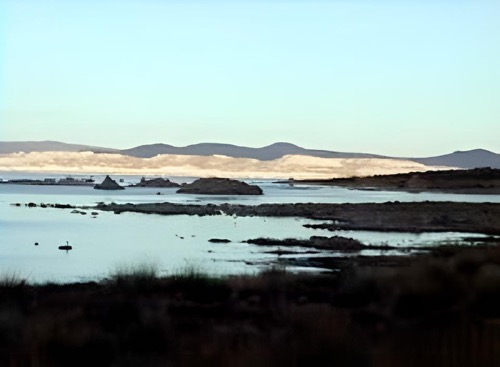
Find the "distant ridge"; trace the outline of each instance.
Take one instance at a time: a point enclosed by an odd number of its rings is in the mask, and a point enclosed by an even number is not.
[[[351,153],[322,150],[307,149],[290,143],[279,142],[260,148],[246,147],[228,144],[212,143],[202,143],[181,147],[165,144],[156,144],[144,145],[122,150],[108,148],[74,144],[70,144],[54,141],[21,141],[19,142],[0,142],[0,154],[8,154],[22,151],[28,153],[33,152],[64,151],[68,152],[91,151],[97,153],[115,153],[140,158],[151,158],[162,154],[179,155],[190,155],[203,156],[222,155],[237,158],[249,158],[264,161],[279,159],[286,155],[300,155],[324,158],[371,158],[404,159],[432,166],[444,166],[462,168],[476,168],[483,167],[500,168],[500,154],[482,149],[477,149],[466,151],[457,151],[453,153],[433,157],[417,158],[392,157],[363,153]]]
[[[473,149],[475,150],[463,151],[458,151],[448,154],[434,157],[422,158],[407,158],[410,160],[427,165],[448,166],[462,168],[478,168],[483,167],[500,168],[500,155],[484,149]]]
[[[119,151],[120,153],[140,158],[151,158],[157,155],[164,154],[187,155],[209,156],[214,155],[223,155],[236,158],[250,158],[265,161],[277,159],[281,158],[286,155],[302,155],[326,158],[385,158],[387,157],[372,154],[356,153],[345,153],[322,150],[318,150],[306,149],[293,144],[283,142],[279,142],[260,148],[254,148],[238,146],[229,144],[211,143],[203,143],[191,145],[184,147],[177,147],[170,145],[162,144],[144,145],[133,148]]]
[[[99,147],[75,144],[70,144],[54,141],[11,141],[9,142],[0,142],[0,154],[6,154],[22,152],[28,153],[35,152],[44,152],[53,151],[70,152],[93,151],[112,152],[116,152],[116,149],[103,148]]]

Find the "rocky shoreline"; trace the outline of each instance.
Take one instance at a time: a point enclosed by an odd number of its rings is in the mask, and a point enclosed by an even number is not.
[[[224,215],[247,217],[251,216],[266,217],[298,217],[325,221],[325,223],[304,225],[313,228],[333,230],[360,230],[390,232],[407,232],[411,233],[430,232],[450,232],[479,233],[493,235],[500,235],[500,203],[429,202],[400,202],[345,204],[330,204],[308,203],[247,205],[233,204],[213,204],[199,205],[168,203],[170,202],[133,204],[100,203],[95,206],[77,206],[66,204],[38,204],[31,202],[26,204],[14,203],[10,205],[17,206],[24,205],[30,207],[110,211],[116,214],[127,212],[162,215],[194,215],[201,216]]]
[[[313,203],[248,205],[228,204],[185,205],[187,204],[163,203],[125,204],[107,204],[101,203],[96,206],[83,208],[96,210],[111,211],[117,214],[125,212],[165,215],[196,215],[200,216],[215,215],[276,217],[299,217],[311,219],[329,221],[315,226],[333,230],[360,230],[406,232],[442,232],[451,231],[500,235],[500,204],[496,203],[425,202],[410,202],[406,203],[396,202],[352,204],[319,204]]]

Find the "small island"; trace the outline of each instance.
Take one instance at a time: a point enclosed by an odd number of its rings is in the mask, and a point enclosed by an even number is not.
[[[224,178],[201,178],[189,184],[185,185],[178,190],[177,193],[188,194],[226,195],[262,195],[263,193],[262,189],[258,186],[254,185],[250,185],[244,182],[232,179]]]
[[[128,186],[131,187],[142,187],[159,188],[163,188],[180,187],[181,185],[177,183],[170,181],[169,179],[157,178],[147,180],[145,177],[142,177],[139,183]]]
[[[125,188],[121,186],[117,183],[117,182],[110,178],[109,174],[108,176],[106,176],[103,182],[94,186],[94,189],[105,190],[122,190]]]

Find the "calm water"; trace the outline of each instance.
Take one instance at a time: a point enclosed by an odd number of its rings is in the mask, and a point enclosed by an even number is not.
[[[421,201],[427,200],[444,201],[500,202],[500,196],[433,194],[414,194],[394,192],[360,191],[329,187],[306,186],[294,187],[273,184],[269,181],[248,181],[261,185],[265,195],[256,197],[239,197],[235,196],[219,197],[175,194],[175,189],[128,188],[122,191],[106,192],[87,187],[0,185],[0,274],[17,274],[33,282],[55,281],[60,282],[81,281],[105,278],[117,268],[142,264],[155,264],[163,275],[179,271],[189,265],[210,273],[219,274],[253,273],[262,269],[249,263],[266,263],[277,256],[264,253],[275,248],[259,247],[243,243],[247,239],[258,237],[286,238],[291,237],[305,238],[315,235],[331,235],[336,234],[361,239],[364,243],[397,245],[402,246],[431,245],[441,240],[458,241],[464,236],[459,233],[422,234],[379,233],[358,231],[340,231],[336,233],[305,228],[303,224],[313,222],[305,219],[291,218],[235,218],[227,216],[205,217],[144,215],[131,213],[116,214],[103,212],[93,218],[89,210],[87,215],[71,214],[71,210],[13,207],[10,203],[66,203],[78,205],[91,205],[99,202],[134,203],[164,201],[180,203],[218,203],[225,202],[249,204],[295,202],[329,202],[333,203],[354,202]],[[214,244],[207,241],[212,238],[227,238],[233,242],[226,244]],[[25,174],[0,174],[0,179],[27,178]],[[125,183],[138,182],[139,176],[119,176],[115,179],[123,178]],[[68,240],[74,250],[67,252],[58,250]],[[188,178],[175,178],[177,182],[192,181]],[[42,177],[61,177],[57,175],[45,175]]]

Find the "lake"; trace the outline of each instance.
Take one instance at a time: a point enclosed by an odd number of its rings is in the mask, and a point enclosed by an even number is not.
[[[211,274],[230,274],[255,273],[266,267],[269,262],[276,259],[276,255],[265,253],[276,248],[251,245],[242,242],[255,237],[289,238],[307,238],[313,235],[341,235],[358,239],[367,244],[388,244],[402,247],[435,244],[442,241],[456,242],[466,235],[458,233],[426,233],[420,234],[343,231],[334,232],[306,228],[302,225],[315,221],[299,218],[272,218],[219,216],[215,217],[165,216],[124,213],[118,215],[108,212],[101,212],[94,217],[89,210],[86,215],[72,214],[70,210],[15,207],[11,203],[55,203],[79,205],[92,205],[98,202],[134,203],[155,202],[170,202],[188,204],[220,203],[224,202],[251,205],[267,203],[307,202],[320,203],[347,203],[401,201],[445,201],[500,202],[500,196],[484,195],[465,195],[351,190],[343,188],[311,186],[293,186],[273,184],[271,180],[250,180],[249,183],[257,184],[265,190],[263,196],[212,196],[175,194],[176,189],[129,188],[119,191],[102,191],[87,187],[62,186],[0,185],[0,274],[17,274],[32,283],[49,282],[69,282],[105,279],[118,268],[143,264],[156,266],[161,274],[171,274],[192,267]],[[0,176],[5,179],[20,178],[41,178],[36,175],[6,173]],[[123,179],[125,184],[138,182],[141,177],[116,175],[115,179]],[[209,243],[210,238],[228,238],[231,243]],[[69,252],[58,250],[67,240],[74,248]],[[194,178],[173,178],[179,182],[192,181]],[[365,251],[361,254],[378,254],[382,252]],[[394,251],[390,254],[404,254],[404,251]],[[46,174],[42,177],[62,177]],[[99,183],[103,176],[96,176]]]

